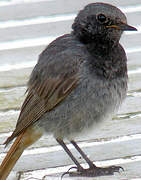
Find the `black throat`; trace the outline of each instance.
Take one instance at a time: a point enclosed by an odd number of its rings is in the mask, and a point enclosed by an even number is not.
[[[118,46],[118,42],[114,41],[104,40],[106,39],[101,39],[96,37],[94,40],[85,44],[86,46],[88,51],[92,54],[93,54],[93,53],[98,55],[105,56],[105,55],[107,56],[112,50],[113,49],[117,46]]]
[[[107,37],[105,34],[102,36],[98,34],[92,35],[91,33],[91,35],[87,33],[83,34],[85,33],[78,33],[74,31],[72,33],[81,43],[85,44],[88,50],[92,55],[93,53],[94,52],[105,56],[105,54],[106,54],[113,49],[116,45],[117,47],[119,43],[119,39],[114,39],[112,40],[108,38]]]
[[[83,42],[91,56],[90,57],[89,63],[91,71],[98,75],[99,77],[111,80],[114,79],[127,76],[127,75],[126,55],[122,47],[119,43],[118,41],[109,41],[104,39],[96,38],[95,38],[93,42],[91,41],[90,41],[86,43]],[[82,42],[81,39],[80,41]]]

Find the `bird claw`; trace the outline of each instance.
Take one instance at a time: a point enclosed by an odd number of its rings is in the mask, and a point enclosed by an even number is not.
[[[124,171],[124,169],[120,166],[111,166],[109,167],[104,168],[98,167],[91,167],[87,169],[78,169],[77,167],[73,167],[69,169],[67,172],[63,173],[62,177],[61,175],[61,179],[62,179],[64,175],[69,174],[69,176],[74,177],[78,176],[91,177],[103,176],[110,175],[114,175],[115,171],[116,172],[120,173],[120,170]],[[70,172],[71,169],[73,169],[74,168],[78,170],[75,172]]]
[[[63,179],[63,178],[66,174],[70,174],[70,170],[73,169],[78,169],[78,168],[74,166],[74,167],[69,168],[67,172],[64,172],[61,176],[61,180]]]
[[[124,171],[124,168],[120,166],[112,166],[108,167],[111,168],[111,172],[113,168],[114,172],[116,172],[120,173],[120,170]]]

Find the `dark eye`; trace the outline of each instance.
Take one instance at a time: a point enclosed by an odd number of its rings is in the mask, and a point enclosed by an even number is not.
[[[107,19],[105,15],[104,14],[101,14],[97,15],[97,20],[101,23],[106,23]]]

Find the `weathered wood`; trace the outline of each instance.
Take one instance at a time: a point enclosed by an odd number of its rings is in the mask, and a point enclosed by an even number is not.
[[[19,109],[25,98],[25,93],[27,88],[26,86],[27,80],[28,82],[29,75],[31,72],[32,68],[30,69],[26,69],[28,71],[25,71],[25,69],[9,71],[7,73],[3,72],[4,73],[0,72],[1,78],[3,75],[3,79],[0,79],[0,83],[2,87],[15,86],[20,86],[18,87],[11,88],[5,89],[1,89],[0,94],[0,110]],[[126,113],[132,111],[130,112],[140,110],[141,102],[141,97],[140,92],[136,93],[136,97],[135,98],[133,92],[138,90],[139,92],[141,88],[140,77],[141,77],[140,73],[138,74],[131,74],[129,77],[129,88],[130,96],[132,96],[133,97],[128,97],[125,102],[126,104],[125,109],[122,105],[123,112],[125,111]],[[19,87],[22,85],[24,85],[23,87]],[[7,81],[4,80],[6,79]]]
[[[141,116],[141,112],[135,111],[135,112],[124,114],[120,114],[112,120],[108,120],[103,122],[97,127],[95,128],[93,132],[82,135],[78,138],[79,142],[81,140],[99,139],[106,138],[104,139],[111,138],[115,138],[119,136],[129,135],[134,134],[139,134],[140,132],[141,127],[140,120]],[[9,135],[8,133],[8,135],[4,133],[2,135],[2,132],[11,132],[11,129],[14,129],[18,116],[19,112],[14,113],[11,116],[7,114],[7,116],[5,116],[5,120],[4,121],[2,114],[0,117],[0,124],[2,128],[0,128],[1,137],[0,140],[0,144],[2,144],[6,139]],[[52,136],[46,135],[42,138],[36,143],[29,148],[31,149],[37,147],[42,147],[51,146],[56,144],[56,142],[54,138],[49,138]],[[1,152],[5,151],[3,150],[5,149],[1,149]]]
[[[61,34],[69,33],[71,30],[71,26],[73,22],[73,18],[72,20],[64,20],[57,22],[53,22],[30,25],[30,24],[27,26],[18,26],[18,21],[17,23],[17,27],[1,28],[0,29],[0,37],[1,41],[8,41],[22,39],[34,38],[48,36],[57,36]],[[137,25],[140,20],[141,12],[135,12],[137,13],[132,12],[134,13],[127,13],[128,23],[135,26],[136,25]],[[127,41],[129,39],[125,37],[125,41]],[[24,24],[24,19],[23,22]],[[136,18],[136,22],[135,20]],[[16,30],[16,34],[15,32]],[[11,35],[12,33],[12,37]],[[65,14],[64,15],[65,17]],[[67,14],[66,15],[67,17]]]
[[[129,82],[128,86],[130,87],[128,87],[129,91],[141,90],[141,80],[140,82],[141,78],[141,73],[136,73],[138,74],[134,74],[130,75]],[[140,65],[139,67],[141,67]]]
[[[105,160],[124,159],[129,158],[133,156],[139,156],[140,154],[141,138],[131,137],[123,139],[117,139],[110,141],[93,142],[93,140],[83,142],[78,145],[87,153],[91,160],[96,161],[101,161]],[[14,169],[16,171],[26,171],[45,168],[50,168],[62,166],[71,165],[73,164],[71,160],[66,153],[65,154],[61,147],[57,145],[52,147],[39,148],[35,150],[26,150],[22,157],[19,160],[16,165]],[[79,154],[73,147],[69,145],[69,148],[76,158],[79,159],[79,162],[84,163],[84,161]],[[34,163],[30,160],[30,159],[34,159]],[[0,158],[4,157],[4,153]]]
[[[2,50],[0,52],[0,59],[1,69],[6,65],[23,64],[24,62],[24,64],[35,61],[34,62],[36,63],[39,55],[45,47],[46,46],[38,46],[34,47],[29,47],[16,49]],[[135,69],[136,67],[141,65],[141,60],[140,62],[141,55],[141,51],[139,51],[137,52],[127,53],[128,58],[128,62],[129,70],[134,68]],[[11,67],[12,70],[15,67]],[[127,48],[126,51],[128,50]]]
[[[0,112],[0,134],[3,133],[7,132],[11,132],[11,129],[12,131],[15,127],[17,119],[18,119],[19,111],[18,111],[8,110],[10,111]],[[0,139],[0,143],[1,145],[4,141],[5,137],[6,138],[5,136],[3,140],[2,136]]]
[[[0,110],[13,109],[19,109],[20,105],[21,107],[21,102],[23,102],[24,96],[25,90],[26,92],[26,87],[17,87],[19,88],[14,88],[6,90],[0,93]]]
[[[0,72],[0,88],[4,88],[11,87],[22,86],[26,85],[26,84],[28,80],[30,75],[33,68],[23,68],[25,69],[21,69],[4,72]]]
[[[139,18],[141,15],[141,11],[137,11],[139,12],[126,13],[128,22],[131,23],[133,24],[131,25],[137,26],[135,25],[140,25],[140,23],[138,22],[140,22]],[[135,4],[138,5],[136,7],[139,5]]]
[[[0,58],[1,56],[0,61],[1,67],[8,64],[9,65],[19,64],[26,63],[33,61],[37,62],[38,57],[41,52],[45,47],[46,46],[37,46],[35,47],[27,47],[15,49],[3,50],[0,51]],[[10,70],[14,69],[12,68],[10,69],[8,70]]]
[[[121,41],[121,43],[123,46],[124,47],[127,49],[128,48],[136,47],[140,46],[141,36],[141,34],[134,34],[130,35],[123,35]]]
[[[39,55],[45,47],[46,46],[37,46],[35,47],[29,47],[16,49],[2,50],[0,52],[0,59],[1,69],[8,64],[9,65],[13,65],[10,70],[14,69],[14,63],[16,67],[17,64],[28,64],[30,62],[35,62],[36,64]],[[132,69],[134,69],[141,65],[141,60],[140,62],[141,56],[141,51],[137,52],[129,53],[127,53],[128,60],[128,64],[129,70]],[[1,87],[1,82],[0,85]],[[1,77],[0,79],[2,79]]]
[[[69,1],[63,0],[58,0],[60,1],[54,0],[56,1],[45,1],[28,3],[15,4],[14,6],[6,6],[0,7],[0,10],[1,14],[0,19],[1,21],[8,20],[18,19],[31,18],[38,16],[44,16],[60,14],[76,12],[83,8],[86,5],[95,1],[91,0],[86,0],[88,1],[83,0],[79,1],[73,0]],[[138,0],[123,1],[119,0],[118,1],[110,0],[102,0],[101,2],[111,3],[114,5],[118,6],[137,5],[138,1]],[[7,12],[9,13],[6,13]]]
[[[11,64],[13,59],[13,64],[15,64],[15,68],[14,65],[10,68],[12,69],[8,71],[0,71],[0,88],[4,88],[16,86],[25,86],[28,80],[30,75],[33,68],[33,67],[28,68],[24,68],[25,65],[28,65],[29,62],[35,64],[36,64],[38,56],[38,49],[36,46],[34,55],[34,51],[31,51],[31,56],[30,53],[30,48],[25,50],[24,49],[20,49],[21,55],[17,53],[15,56],[15,60],[14,58],[14,54],[16,50],[12,51],[6,51],[6,54],[2,56],[4,61],[1,64],[1,68],[6,66],[8,62],[10,64]],[[139,53],[131,53],[126,55],[129,56],[128,66],[130,81],[131,82],[129,85],[129,90],[134,89],[140,89],[141,88],[140,79],[140,73],[135,73],[130,75],[130,70],[134,70],[138,69],[141,65],[141,61],[140,60],[141,56],[141,52],[137,52]],[[18,69],[16,69],[16,66],[20,66],[23,63],[23,69],[22,67]],[[24,54],[25,52],[28,57],[26,60],[26,55],[24,58]],[[8,60],[8,57],[11,56],[11,59]],[[42,46],[39,50],[43,49],[43,47]],[[19,57],[20,59],[21,64],[19,62]]]
[[[127,53],[128,62],[127,60],[128,67],[128,71],[130,69],[131,70],[132,69],[136,69],[140,67],[141,67],[141,59],[140,61],[141,57],[141,51],[133,53]]]
[[[85,179],[94,180],[121,180],[125,179],[132,180],[137,178],[137,180],[139,180],[141,178],[140,171],[141,165],[141,161],[133,162],[135,161],[123,164],[119,164],[119,165],[124,167],[125,171],[123,172],[122,170],[120,174],[119,173],[115,173],[115,175],[111,176],[104,176],[92,178],[76,177],[71,177],[67,176],[67,175],[63,177],[63,179],[70,180],[87,180]],[[40,178],[40,179],[45,176],[46,176],[45,180],[57,180],[61,177],[62,173],[67,171],[71,166],[66,166],[68,167],[54,168],[49,168],[42,170],[38,170],[29,172],[25,172],[21,177],[22,180],[26,180],[27,177],[34,178]]]
[[[129,87],[128,96],[119,111],[116,117],[111,120],[104,121],[89,134],[87,132],[77,139],[80,145],[92,160],[96,161],[97,165],[110,165],[119,164],[125,168],[125,172],[114,176],[94,178],[89,178],[95,180],[113,180],[125,179],[132,180],[136,178],[141,179],[141,175],[140,171],[141,167],[141,159],[140,154],[141,148],[141,137],[140,133],[141,125],[140,121],[141,117],[141,85],[140,81],[141,77],[141,50],[134,52],[129,52],[129,49],[140,47],[141,38],[140,31],[134,34],[130,33],[126,33],[122,38],[121,42],[126,49],[128,58],[129,80]],[[0,71],[0,143],[1,145],[14,129],[20,111],[20,107],[25,97],[24,93],[26,89],[26,84],[35,63],[37,62],[38,56],[48,43],[48,38],[51,36],[55,38],[61,34],[67,33],[71,31],[72,19],[66,21],[64,20],[57,22],[43,23],[39,24],[19,26],[3,28],[0,27],[0,41],[1,47],[4,46],[3,42],[11,46],[8,46],[7,50],[0,50],[0,62],[1,66]],[[69,166],[68,165],[72,166],[73,164],[69,158],[57,144],[54,138],[48,135],[42,137],[39,141],[26,150],[10,175],[9,180],[15,180],[15,175],[17,171],[25,170],[20,179],[25,180],[32,177],[41,179],[45,175],[47,174],[46,180],[59,179],[62,173],[68,170]],[[74,0],[69,1],[63,0],[52,0],[50,1],[36,1],[22,3],[19,2],[14,5],[0,6],[0,13],[1,11],[0,21],[6,21],[7,25],[12,20],[24,22],[24,19],[31,20],[43,16],[46,18],[52,16],[56,17],[61,15],[74,14],[88,3],[93,2],[93,0],[82,0],[78,1]],[[123,1],[119,0],[104,0],[101,2],[107,2],[112,3],[121,8],[126,13],[129,24],[139,26],[141,12],[140,5],[138,0]],[[34,46],[34,43],[29,48],[24,44],[25,40],[31,42],[31,40],[41,40],[38,38],[45,38],[44,44]],[[8,149],[4,149],[2,145],[0,147],[0,163]],[[84,162],[78,153],[73,149],[71,149],[75,156],[82,162]],[[88,178],[70,178],[66,176],[64,179],[74,179],[79,180]],[[13,42],[17,42],[17,47],[13,47]],[[34,170],[30,172],[29,170]]]
[[[116,173],[112,176],[104,176],[92,178],[80,177],[71,177],[67,176],[67,175],[63,177],[63,179],[68,180],[87,180],[85,179],[94,180],[119,180],[123,179],[134,180],[140,180],[141,177],[140,172],[141,165],[141,161],[133,161],[125,163],[121,164],[117,164],[124,167],[125,171],[121,171],[121,173]],[[26,172],[21,173],[21,180],[27,180],[27,178],[30,178],[30,180],[36,180],[33,178],[37,178],[41,180],[44,176],[46,178],[43,180],[58,180],[60,179],[62,174],[68,170],[71,166],[62,166],[64,167],[59,167],[49,168],[38,170]],[[13,179],[17,177],[18,179],[18,173],[16,177],[16,173],[17,172],[13,171],[8,179],[9,180]],[[103,161],[101,162],[100,160],[101,166],[103,165]],[[96,162],[97,165],[100,163]],[[113,165],[115,164],[110,164]]]
[[[8,41],[22,39],[35,38],[47,36],[60,36],[58,35],[69,33],[71,30],[71,26],[73,22],[73,20],[71,20],[67,21],[54,22],[39,24],[24,26],[15,27],[11,28],[6,28],[0,29],[0,37],[1,41]],[[13,36],[9,35],[11,34],[15,34]],[[16,34],[13,32],[17,31],[17,33]]]

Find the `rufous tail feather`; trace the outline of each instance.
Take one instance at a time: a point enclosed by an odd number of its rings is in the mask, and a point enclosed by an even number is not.
[[[14,166],[15,165],[17,161],[20,157],[25,149],[36,141],[42,136],[42,132],[41,131],[37,131],[37,129],[30,127],[32,128],[29,128],[28,126],[27,130],[26,130],[19,135],[14,142],[7,154],[2,163],[0,167],[0,180],[6,180],[6,179]]]

